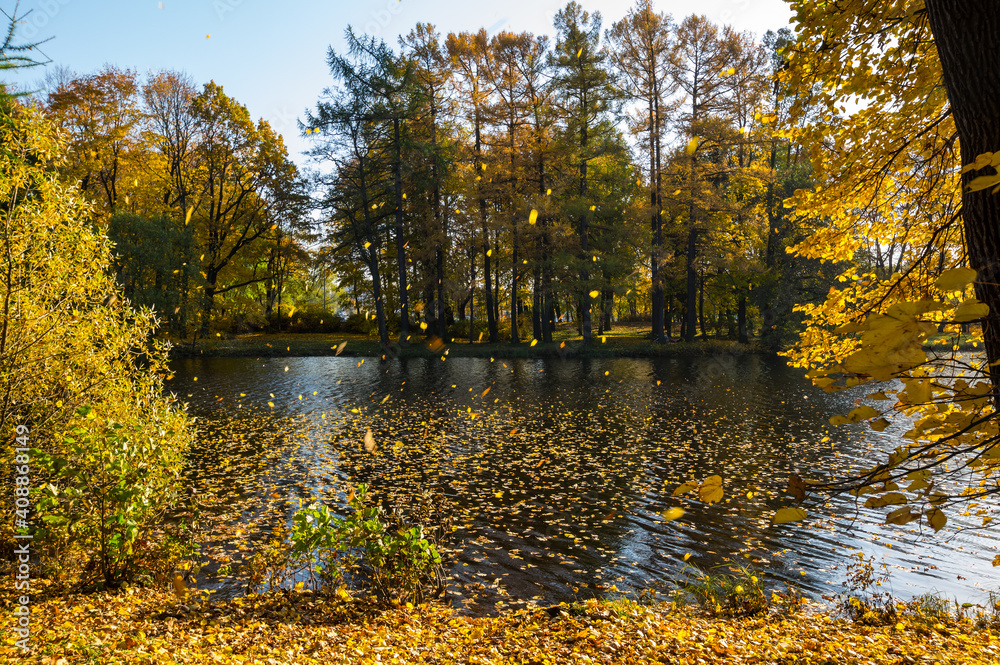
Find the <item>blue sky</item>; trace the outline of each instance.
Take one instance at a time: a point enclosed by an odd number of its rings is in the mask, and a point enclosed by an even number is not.
[[[264,0],[21,0],[20,13],[30,12],[18,32],[24,41],[51,38],[41,49],[52,62],[48,67],[64,66],[78,73],[92,73],[107,63],[141,72],[169,69],[188,72],[199,86],[212,79],[247,107],[253,118],[264,117],[285,139],[292,160],[304,165],[305,140],[297,134],[296,120],[315,103],[330,79],[324,60],[329,46],[342,50],[344,29],[350,24],[357,31],[376,35],[397,48],[397,35],[408,33],[417,22],[431,22],[443,34],[484,27],[493,32],[503,29],[553,35],[552,17],[568,0],[507,0],[485,3],[474,0],[286,0],[280,3]],[[789,24],[790,12],[785,0],[658,0],[655,7],[679,19],[694,12],[758,35]],[[622,17],[634,2],[618,0],[581,0],[584,10],[601,12],[605,29]],[[45,74],[38,68],[11,78],[29,87]],[[0,0],[0,6],[10,14],[15,0]]]

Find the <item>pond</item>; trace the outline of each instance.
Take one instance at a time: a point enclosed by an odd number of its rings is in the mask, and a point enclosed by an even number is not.
[[[792,471],[807,478],[854,468],[897,446],[908,424],[899,421],[878,434],[863,423],[833,428],[828,417],[851,409],[865,392],[822,393],[780,359],[750,355],[703,358],[564,360],[414,359],[385,362],[347,357],[211,358],[175,361],[168,387],[187,403],[200,431],[189,472],[191,486],[199,496],[217,495],[222,503],[206,536],[206,552],[239,565],[250,543],[263,540],[299,506],[317,498],[341,508],[349,483],[442,489],[459,510],[448,592],[471,612],[481,613],[529,602],[547,604],[617,592],[667,589],[692,572],[729,564],[754,567],[776,589],[792,582],[810,597],[828,596],[843,590],[845,559],[859,549],[890,568],[892,592],[903,597],[938,591],[950,600],[984,603],[1000,579],[990,564],[1000,543],[991,533],[960,529],[962,517],[955,514],[941,534],[921,533],[918,525],[883,526],[881,513],[858,506],[850,496],[810,502],[810,522],[772,527],[769,522],[773,509],[792,503],[783,490]],[[712,507],[671,494],[679,483],[713,474],[724,477],[725,499]],[[227,596],[243,589],[236,577],[202,583]],[[676,505],[687,512],[679,519],[667,522],[661,513]],[[378,449],[366,453],[362,441],[371,428]]]

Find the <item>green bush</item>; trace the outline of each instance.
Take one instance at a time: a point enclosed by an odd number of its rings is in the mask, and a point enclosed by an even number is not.
[[[183,421],[168,411],[146,412],[143,422],[102,419],[91,407],[81,407],[56,453],[36,448],[30,451],[38,467],[50,478],[50,482],[36,490],[36,536],[55,553],[64,555],[77,553],[86,558],[80,582],[84,585],[94,582],[103,587],[115,588],[124,582],[149,581],[170,571],[177,558],[188,552],[182,534],[168,534],[164,527],[165,516],[178,500],[177,482],[183,461],[177,432],[170,428],[182,425]]]
[[[403,602],[422,602],[431,594],[442,590],[442,558],[435,543],[436,537],[426,535],[423,524],[405,523],[399,514],[388,514],[374,500],[367,485],[361,484],[348,498],[349,513],[344,517],[338,517],[326,506],[315,502],[295,512],[289,534],[282,533],[254,557],[251,567],[251,588],[256,589],[265,583],[273,587],[282,586],[303,573],[308,575],[312,587],[322,591],[342,590],[344,586],[368,588],[383,600],[397,600]],[[438,524],[438,531],[447,530],[447,526]],[[424,503],[418,500],[414,504],[419,507]]]

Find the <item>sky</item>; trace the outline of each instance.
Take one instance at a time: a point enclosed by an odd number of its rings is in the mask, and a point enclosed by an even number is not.
[[[397,49],[399,35],[408,33],[418,21],[434,24],[440,33],[486,30],[492,34],[504,29],[553,35],[552,18],[569,0],[505,0],[489,3],[467,0],[274,0],[20,0],[19,13],[25,17],[17,32],[23,42],[47,41],[39,48],[51,62],[45,68],[65,67],[79,74],[94,73],[107,63],[143,74],[167,69],[188,72],[199,87],[213,79],[227,94],[246,106],[253,118],[265,118],[284,138],[292,160],[306,166],[306,140],[299,133],[295,122],[314,106],[331,79],[325,62],[328,47],[343,52],[345,27],[379,37]],[[694,12],[706,15],[710,20],[758,35],[787,26],[792,15],[785,0],[657,0],[655,10],[671,14],[677,21]],[[585,11],[600,11],[605,29],[625,15],[635,0],[580,0]],[[23,87],[37,89],[46,72],[40,67],[7,78]],[[0,0],[0,8],[11,15],[17,0]]]

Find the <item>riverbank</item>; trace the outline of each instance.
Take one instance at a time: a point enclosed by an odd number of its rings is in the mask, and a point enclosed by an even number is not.
[[[775,355],[754,339],[747,344],[720,338],[697,339],[690,343],[674,339],[664,344],[656,344],[649,339],[646,327],[633,325],[620,327],[603,335],[594,335],[590,345],[585,345],[571,326],[560,327],[551,343],[526,341],[519,344],[478,342],[471,342],[467,339],[454,339],[443,345],[439,340],[428,340],[422,335],[411,335],[411,342],[401,345],[394,339],[389,358],[410,358],[468,357],[477,358],[624,358],[715,356],[734,356],[752,354]],[[353,357],[379,358],[383,353],[379,341],[371,336],[353,333],[251,333],[242,335],[219,335],[194,341],[172,340],[171,358],[213,357],[299,357],[343,355]],[[969,341],[936,334],[926,342],[924,349],[930,353],[978,352],[983,349]]]
[[[455,339],[443,344],[439,339],[429,340],[422,335],[412,335],[409,343],[401,345],[394,341],[389,356],[395,358],[473,357],[478,358],[565,358],[662,357],[729,355],[742,355],[750,353],[765,353],[758,343],[742,344],[734,341],[714,338],[690,343],[672,341],[665,344],[655,344],[638,328],[623,328],[604,335],[594,335],[591,345],[585,345],[574,331],[559,330],[552,343],[526,341],[519,344],[478,342],[470,343],[468,339]],[[254,333],[234,336],[218,336],[194,342],[175,341],[170,354],[172,358],[211,357],[290,357],[342,355],[346,356],[376,358],[383,354],[378,340],[365,335],[326,333]]]
[[[438,603],[380,611],[360,601],[324,600],[306,593],[278,594],[183,606],[167,592],[148,589],[109,594],[61,597],[32,603],[30,652],[16,650],[12,617],[6,616],[0,629],[0,661],[61,665],[77,663],[155,664],[194,663],[334,663],[487,663],[491,664],[635,663],[995,663],[1000,661],[1000,635],[994,627],[976,626],[971,619],[918,620],[905,617],[890,626],[863,626],[824,613],[788,612],[753,618],[712,618],[698,612],[665,604],[644,605],[625,600],[583,601],[570,606],[514,612],[505,610],[495,617],[468,617]]]

